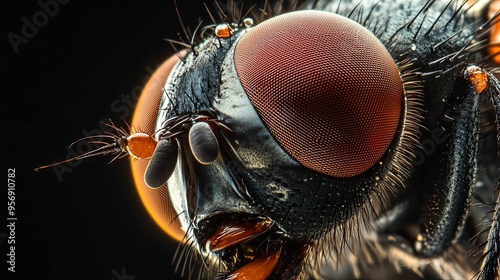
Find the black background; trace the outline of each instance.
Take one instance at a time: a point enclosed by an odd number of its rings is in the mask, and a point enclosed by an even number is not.
[[[179,279],[171,263],[177,244],[156,226],[145,210],[135,190],[127,158],[108,164],[110,157],[101,157],[87,160],[58,177],[52,168],[34,172],[35,167],[67,158],[69,144],[98,128],[100,121],[109,117],[122,126],[122,118],[130,123],[133,110],[126,98],[132,98],[153,69],[174,52],[164,38],[178,39],[177,34],[181,29],[172,0],[119,2],[105,2],[72,0],[65,4],[58,4],[58,11],[49,16],[37,1],[20,1],[2,8],[2,39],[0,58],[2,68],[1,107],[1,150],[3,182],[0,188],[1,205],[0,250],[1,269],[7,276],[0,279],[117,279],[137,279]],[[8,168],[15,168],[15,215],[17,219],[15,230],[15,273],[8,272],[6,260],[9,250],[7,242],[7,180]],[[202,1],[177,0],[186,26],[196,27],[199,18],[209,19]],[[17,54],[7,34],[25,37],[27,41],[18,45]],[[37,19],[39,27],[23,35],[24,17],[33,25]],[[40,3],[57,2],[41,0]],[[211,8],[212,1],[206,3]]]

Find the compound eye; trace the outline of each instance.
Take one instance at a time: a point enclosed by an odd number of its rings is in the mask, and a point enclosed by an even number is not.
[[[166,185],[153,189],[146,185],[144,177],[149,160],[145,160],[131,159],[132,171],[137,191],[146,209],[155,222],[168,234],[178,241],[182,240],[184,233],[181,229],[180,224],[176,218],[176,213],[171,203]],[[141,94],[135,110],[131,125],[132,128],[150,135],[154,135],[156,124],[158,110],[166,80],[169,74],[179,59],[177,53],[164,62],[154,73],[147,83]]]
[[[400,121],[403,101],[403,86],[396,64],[382,43],[367,29],[351,20],[335,14],[318,11],[300,11],[277,16],[258,25],[242,37],[235,48],[234,60],[239,79],[250,100],[266,126],[285,151],[300,163],[312,170],[334,177],[350,177],[363,173],[379,161],[393,140]]]

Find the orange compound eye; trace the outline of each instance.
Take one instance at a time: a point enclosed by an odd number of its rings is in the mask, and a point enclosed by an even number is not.
[[[180,223],[175,218],[177,214],[171,204],[166,184],[156,189],[149,188],[144,181],[144,174],[149,160],[139,160],[131,158],[131,163],[132,171],[136,187],[140,197],[144,205],[148,212],[157,224],[169,235],[178,241],[182,240],[184,233],[181,229]],[[161,100],[164,85],[169,74],[179,59],[178,55],[174,55],[167,60],[157,69],[148,82],[142,92],[136,107],[132,122],[131,127],[139,130],[150,135],[154,135],[159,105]],[[149,150],[153,151],[155,147],[151,147]]]
[[[366,171],[380,160],[393,140],[400,121],[404,94],[402,81],[396,64],[382,43],[364,27],[349,19],[335,14],[317,11],[298,11],[275,17],[260,24],[241,37],[235,48],[234,60],[239,79],[250,100],[266,126],[287,153],[300,163],[310,169],[333,177],[342,178],[358,175]]]
[[[491,45],[488,49],[488,53],[492,56],[493,61],[498,64],[500,64],[500,22],[497,18],[491,28],[490,35],[490,41]],[[500,1],[496,0],[489,2],[487,17],[488,15],[488,19],[493,18],[500,9]]]

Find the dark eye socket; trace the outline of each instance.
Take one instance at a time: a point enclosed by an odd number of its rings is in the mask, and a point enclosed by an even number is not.
[[[301,164],[311,169],[333,177],[350,177],[363,173],[379,161],[390,145],[400,122],[403,100],[403,85],[395,62],[380,41],[365,28],[351,20],[334,14],[316,11],[301,11],[281,15],[261,23],[242,37],[235,49],[234,59],[239,78],[248,96],[267,127],[284,149]]]
[[[136,187],[140,197],[144,205],[151,216],[162,229],[176,240],[181,241],[185,233],[181,229],[179,221],[175,218],[177,214],[172,206],[166,185],[155,189],[148,188],[144,180],[144,174],[149,160],[137,160],[131,159],[132,171]],[[175,65],[180,60],[177,54],[171,57],[162,64],[155,72],[146,85],[137,104],[132,121],[131,126],[133,129],[137,129],[150,135],[154,135],[157,118],[158,110],[166,79]]]

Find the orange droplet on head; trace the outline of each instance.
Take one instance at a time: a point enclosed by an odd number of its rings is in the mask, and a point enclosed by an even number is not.
[[[219,38],[224,38],[222,39],[229,38],[231,35],[231,30],[229,26],[225,24],[221,24],[221,25],[216,26],[215,31],[215,35]]]
[[[147,159],[151,158],[156,147],[157,142],[153,137],[146,133],[135,133],[127,137],[127,145],[126,147],[129,154],[138,159]]]
[[[486,72],[485,72],[480,68],[476,66],[471,66],[466,69],[466,71],[467,79],[472,83],[475,88],[476,93],[479,94],[483,92],[484,90],[488,85],[488,76]]]

